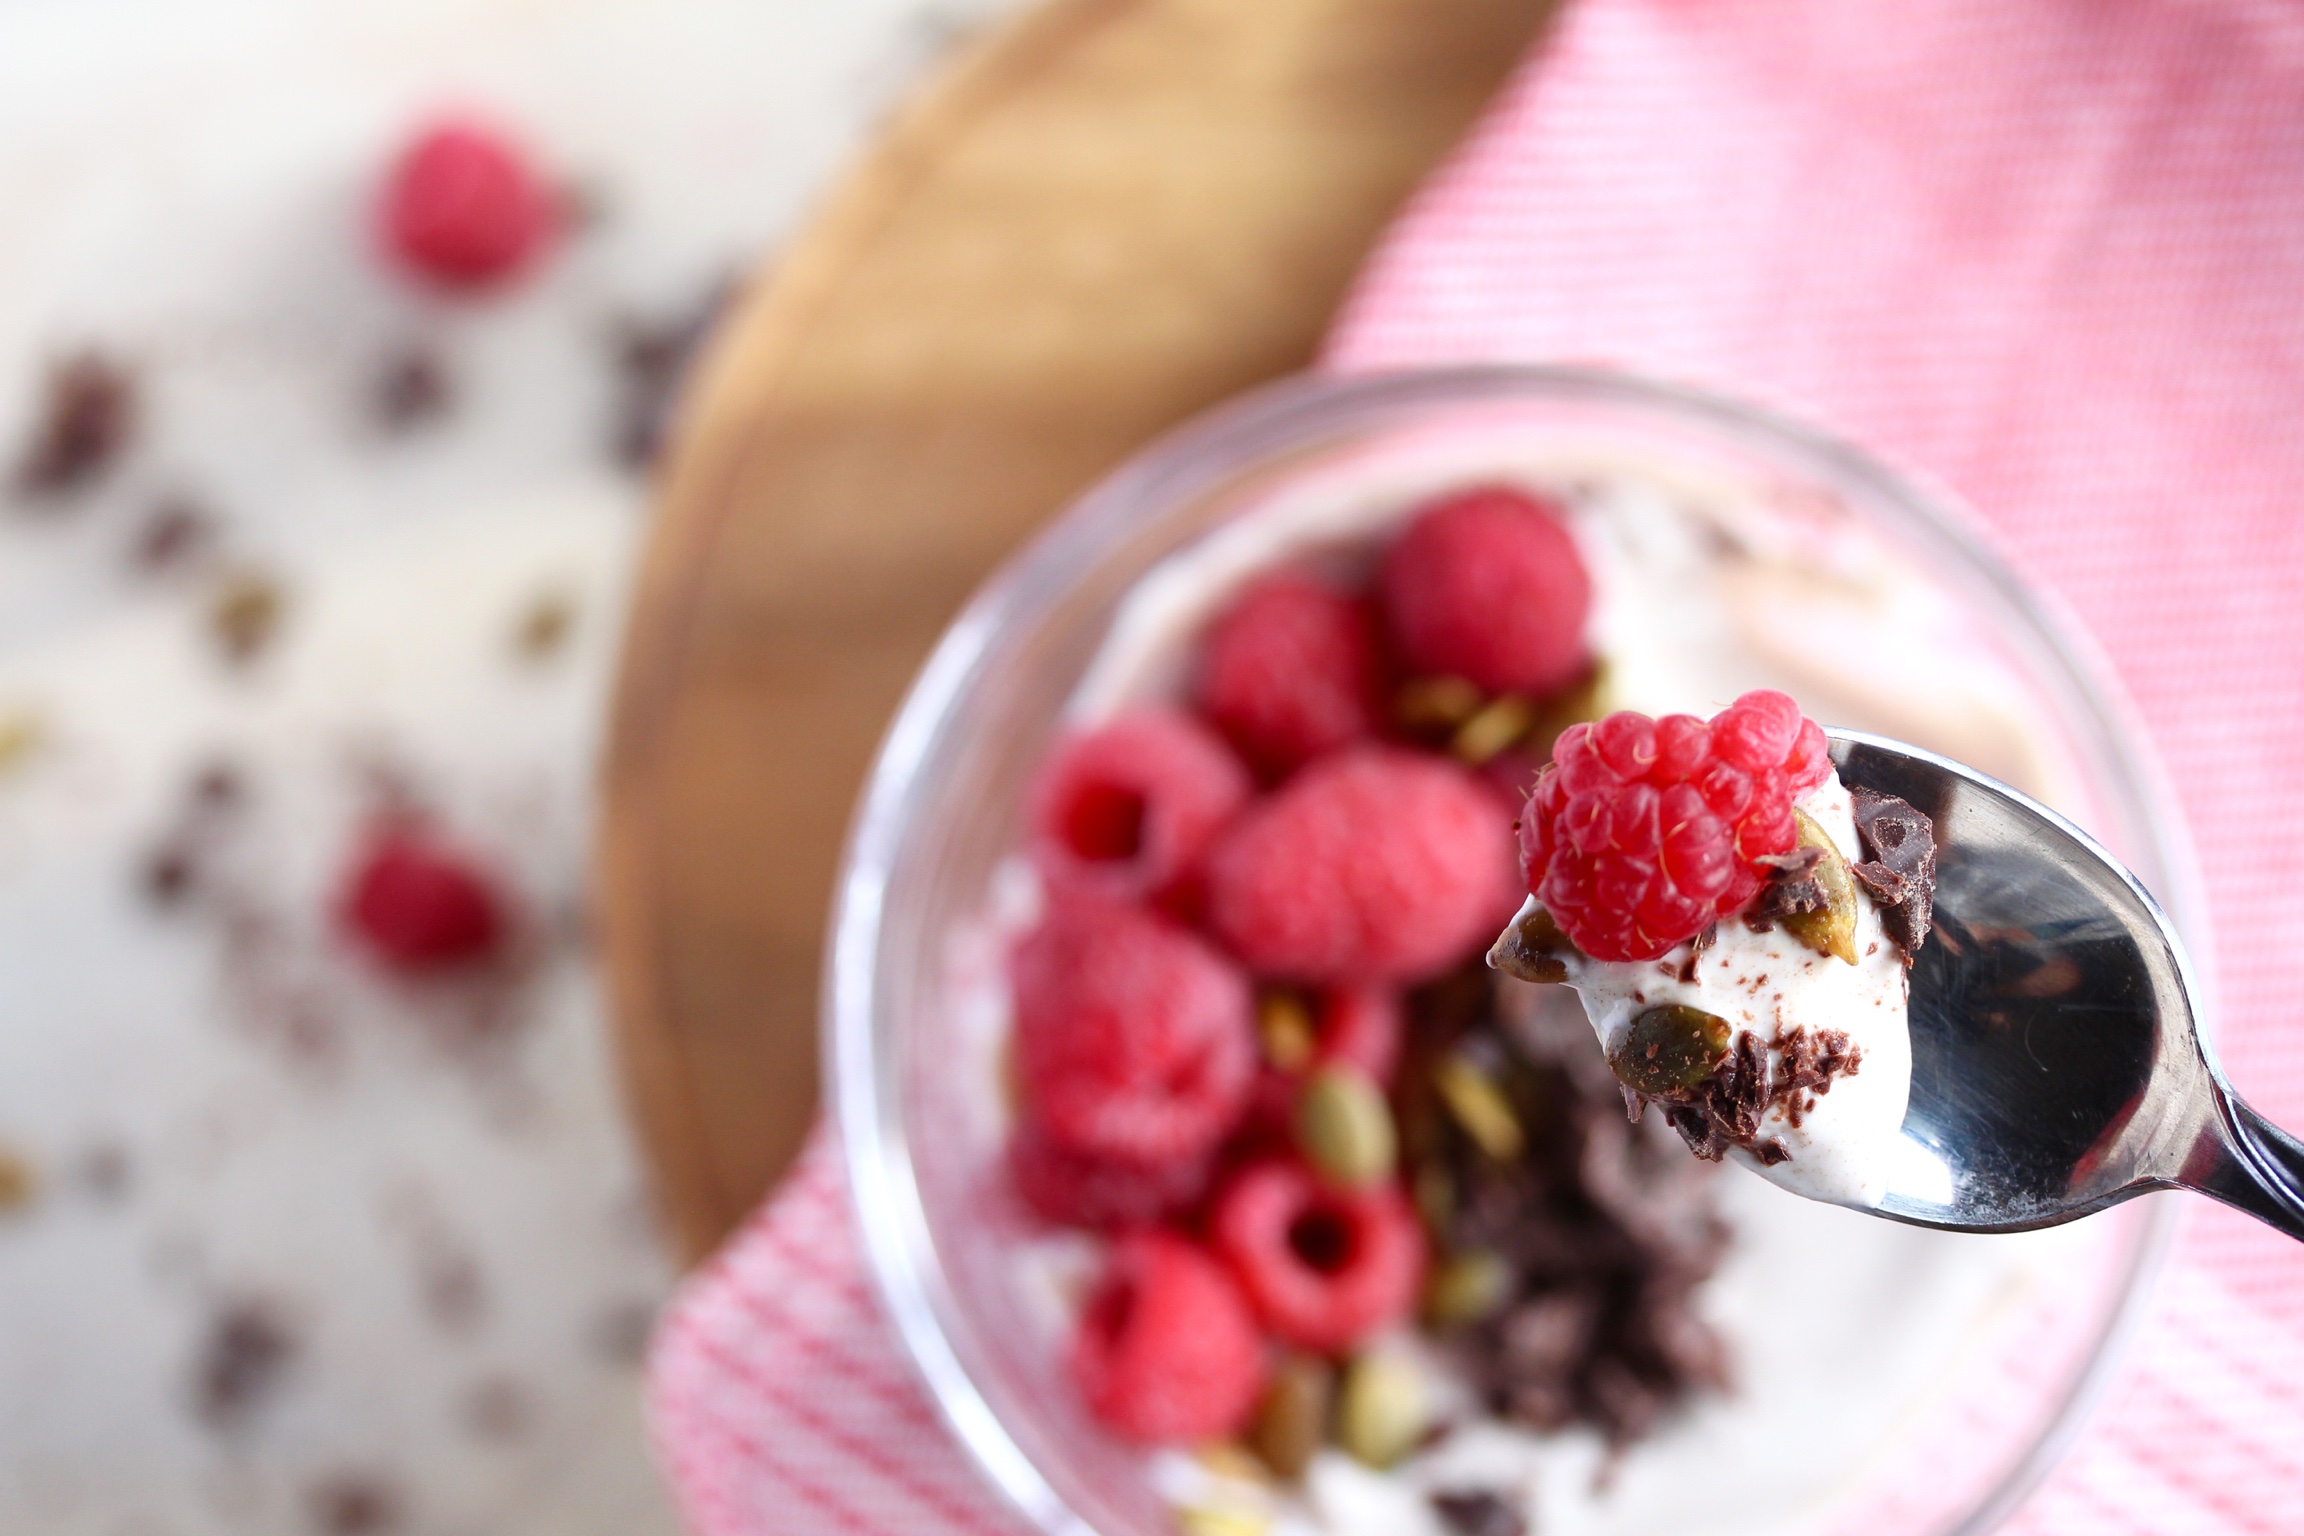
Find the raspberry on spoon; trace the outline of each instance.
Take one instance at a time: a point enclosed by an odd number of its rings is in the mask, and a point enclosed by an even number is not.
[[[1708,723],[1683,714],[1655,720],[1629,710],[1563,732],[1522,816],[1520,838],[1527,887],[1580,950],[1597,960],[1652,960],[1752,902],[1768,874],[1767,859],[1789,852],[1796,838],[1792,804],[1831,772],[1823,732],[1783,693],[1765,689],[1745,694]]]

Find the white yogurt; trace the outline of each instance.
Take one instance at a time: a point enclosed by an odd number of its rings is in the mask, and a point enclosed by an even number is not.
[[[1569,985],[1576,989],[1604,1049],[1612,1056],[1640,1012],[1662,1005],[1687,1005],[1727,1020],[1734,1038],[1749,1034],[1768,1050],[1772,1072],[1781,1066],[1774,1043],[1794,1029],[1844,1031],[1862,1055],[1855,1069],[1804,1100],[1795,1124],[1790,1105],[1772,1105],[1761,1122],[1759,1137],[1779,1143],[1790,1157],[1769,1167],[1743,1147],[1731,1154],[1778,1185],[1809,1198],[1861,1208],[1876,1206],[1885,1195],[1909,1092],[1911,1061],[1907,1016],[1907,973],[1901,951],[1885,932],[1878,907],[1859,885],[1854,965],[1809,947],[1779,924],[1757,932],[1733,918],[1718,925],[1716,942],[1691,960],[1691,944],[1682,944],[1655,961],[1630,962],[1569,958]],[[1835,775],[1799,802],[1851,864],[1860,858],[1849,794]]]

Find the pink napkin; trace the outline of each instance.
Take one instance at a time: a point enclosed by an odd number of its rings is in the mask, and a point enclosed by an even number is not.
[[[1600,359],[1782,403],[1951,483],[1988,516],[2026,573],[2062,594],[2109,651],[2168,762],[2207,866],[2224,1001],[2220,1049],[2239,1087],[2276,1120],[2304,1126],[2304,1026],[2296,1023],[2297,956],[2304,955],[2304,842],[2290,842],[2304,771],[2304,481],[2304,8],[2279,0],[1925,0],[1889,7],[1824,0],[1583,0],[1392,232],[1341,319],[1326,364],[1346,373],[1472,360]],[[660,1453],[699,1536],[1015,1530],[940,1431],[873,1308],[829,1144],[820,1137],[794,1179],[685,1291],[662,1329],[653,1366],[653,1408]],[[2304,1529],[2304,1248],[2200,1201],[2121,1384],[2060,1470],[2013,1522],[2016,1532],[2271,1533]]]

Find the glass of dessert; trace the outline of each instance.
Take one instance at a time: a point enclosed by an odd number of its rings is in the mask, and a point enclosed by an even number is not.
[[[2071,814],[2132,865],[2204,951],[2186,856],[2146,757],[2092,660],[1948,501],[1847,446],[1746,406],[1595,370],[1499,369],[1277,386],[1186,427],[1118,470],[1019,555],[956,621],[894,725],[859,813],[840,896],[826,1004],[829,1075],[870,1260],[892,1317],[949,1423],[995,1485],[1049,1533],[1656,1533],[1684,1530],[1694,1498],[1708,1530],[1929,1536],[1996,1525],[2042,1474],[2077,1423],[2160,1252],[2167,1216],[2156,1200],[2056,1231],[1993,1239],[1920,1231],[1866,1218],[1904,1115],[1904,966],[1926,933],[1924,826],[1837,783],[1818,722],[1881,733],[1970,762]]]

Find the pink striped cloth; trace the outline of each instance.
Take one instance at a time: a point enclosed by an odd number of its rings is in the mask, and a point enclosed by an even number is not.
[[[2304,9],[2290,0],[1916,0],[1892,8],[1833,0],[1582,0],[1382,246],[1337,327],[1327,366],[1353,372],[1472,360],[1600,359],[1786,404],[1952,483],[1989,516],[2026,572],[2065,596],[2111,653],[2170,765],[2207,866],[2223,984],[2222,1054],[2242,1090],[2276,1120],[2304,1126],[2304,1028],[2293,1016],[2295,957],[2304,953],[2304,844],[2284,841],[2284,797],[2304,785],[2304,456]],[[871,1303],[830,1143],[820,1137],[789,1184],[684,1292],[661,1331],[653,1365],[653,1419],[663,1462],[698,1536],[1015,1530],[936,1425]],[[2014,1520],[2017,1533],[2271,1533],[2304,1530],[2304,1248],[2201,1201],[2121,1384],[2062,1468]]]

